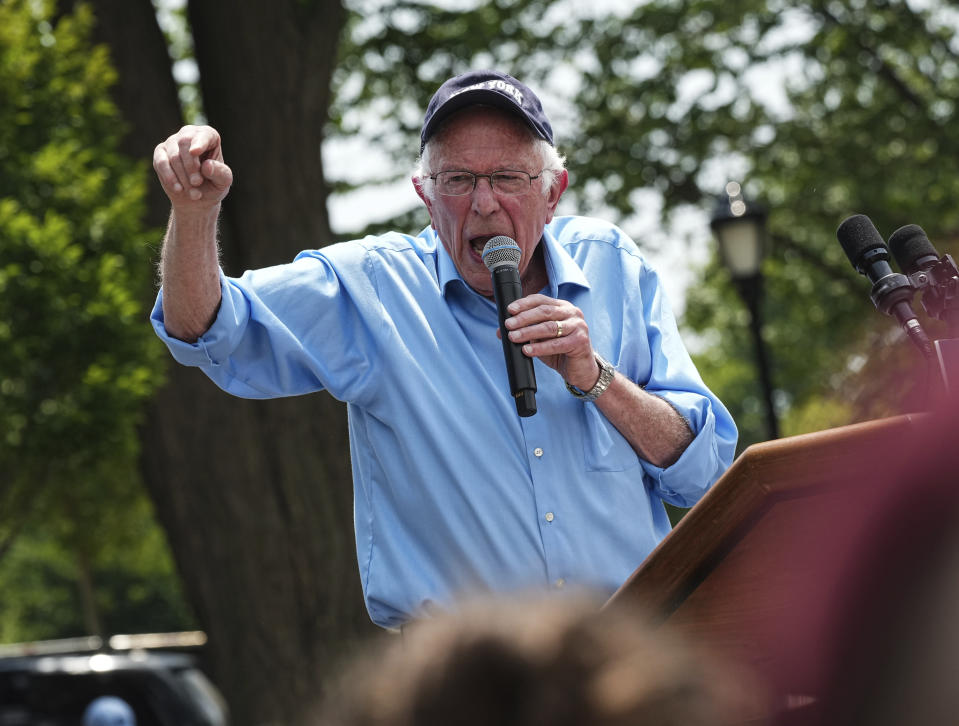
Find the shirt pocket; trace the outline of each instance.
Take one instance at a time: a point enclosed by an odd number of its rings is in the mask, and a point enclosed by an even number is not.
[[[625,438],[592,404],[583,404],[584,426],[584,454],[586,470],[600,472],[624,471],[639,465],[639,457]]]

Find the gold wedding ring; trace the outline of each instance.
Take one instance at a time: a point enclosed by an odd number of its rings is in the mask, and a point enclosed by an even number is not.
[[[557,329],[555,337],[558,338],[562,336],[563,332],[563,326],[561,321],[556,321],[557,323]]]

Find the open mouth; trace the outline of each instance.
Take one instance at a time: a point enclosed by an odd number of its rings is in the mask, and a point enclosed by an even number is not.
[[[476,237],[470,239],[470,244],[475,253],[481,258],[486,243],[496,235],[490,234],[492,235],[483,235]]]
[[[477,236],[469,238],[469,243],[474,252],[481,257],[486,244],[495,237],[506,236],[509,240],[509,236],[499,232]]]

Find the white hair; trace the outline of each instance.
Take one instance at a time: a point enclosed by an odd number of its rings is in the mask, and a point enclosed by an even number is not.
[[[553,145],[546,141],[534,136],[530,129],[529,136],[534,149],[540,158],[542,169],[540,176],[541,189],[543,194],[547,194],[556,181],[559,175],[565,168],[566,159]],[[418,160],[412,175],[422,183],[424,192],[429,199],[435,199],[435,183],[428,177],[435,172],[431,169],[431,158],[444,133],[442,127],[427,142]]]

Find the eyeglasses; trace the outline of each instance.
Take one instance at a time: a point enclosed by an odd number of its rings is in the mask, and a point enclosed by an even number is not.
[[[437,173],[428,177],[436,183],[437,192],[445,196],[461,196],[469,194],[474,190],[479,177],[487,178],[493,191],[502,195],[519,195],[528,192],[531,187],[532,180],[539,178],[543,173],[533,176],[525,172],[513,170],[503,170],[495,171],[490,174],[476,174],[468,171],[452,170]]]

